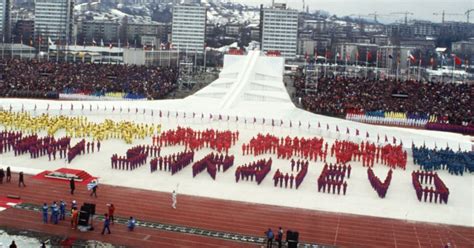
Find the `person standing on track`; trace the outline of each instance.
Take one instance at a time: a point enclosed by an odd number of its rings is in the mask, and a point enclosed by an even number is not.
[[[71,195],[73,195],[75,190],[75,182],[74,178],[71,178],[70,181],[70,191]]]
[[[109,235],[110,233],[111,235],[110,228],[110,219],[107,213],[105,213],[104,216],[104,224],[103,229],[101,233],[103,235],[104,235],[106,228],[107,230]]]
[[[274,235],[273,231],[272,231],[270,227],[265,233],[267,240],[267,248],[271,248],[273,243]]]
[[[23,172],[20,172],[19,175],[19,181],[18,185],[20,188],[22,184],[24,188],[25,186],[26,188],[26,186],[24,182],[24,177]]]
[[[11,182],[11,171],[9,165],[6,170],[6,181],[7,183]]]
[[[177,192],[174,190],[173,189],[172,196],[172,208],[175,209],[176,209],[177,199]]]
[[[113,226],[114,223],[114,214],[115,208],[114,204],[107,204],[108,208],[108,213],[110,221]]]

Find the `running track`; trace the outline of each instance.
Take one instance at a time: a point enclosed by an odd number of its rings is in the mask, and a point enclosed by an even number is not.
[[[300,241],[344,247],[442,247],[449,241],[453,247],[474,247],[474,228],[417,222],[409,222],[384,218],[342,214],[248,203],[182,195],[178,196],[178,210],[171,209],[171,198],[169,193],[104,185],[99,185],[98,198],[91,198],[84,186],[78,185],[74,197],[69,194],[69,183],[49,180],[36,180],[25,174],[26,188],[18,188],[17,183],[18,176],[14,173],[12,183],[0,185],[0,196],[19,195],[24,203],[42,205],[45,201],[49,205],[54,200],[64,200],[69,204],[74,198],[80,206],[83,202],[96,203],[96,213],[106,213],[106,203],[113,203],[116,207],[115,215],[121,217],[134,216],[137,220],[151,221],[214,230],[258,236],[263,236],[263,232],[269,227],[276,230],[280,225],[285,230],[290,229],[300,231]],[[0,225],[84,239],[96,240],[135,247],[255,247],[255,245],[200,236],[142,228],[138,228],[132,233],[127,231],[125,226],[117,224],[111,227],[112,235],[101,236],[97,229],[101,229],[101,223],[95,223],[96,231],[83,233],[71,229],[67,220],[59,225],[41,224],[41,213],[10,208],[0,213]]]

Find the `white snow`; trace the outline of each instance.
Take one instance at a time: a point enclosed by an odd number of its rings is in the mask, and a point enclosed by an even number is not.
[[[290,172],[289,162],[269,155],[256,156],[241,156],[241,145],[259,133],[269,133],[279,136],[322,137],[331,144],[336,139],[347,139],[358,142],[365,140],[365,131],[370,132],[370,142],[376,142],[378,133],[383,141],[385,133],[392,141],[392,135],[403,141],[404,148],[409,149],[412,141],[417,145],[440,146],[460,147],[464,150],[471,150],[470,137],[451,133],[368,125],[314,114],[296,108],[288,98],[281,95],[283,66],[281,58],[259,56],[258,52],[251,52],[248,56],[226,56],[223,70],[219,79],[194,95],[184,99],[152,101],[60,101],[4,99],[0,100],[1,107],[18,111],[23,108],[37,115],[45,112],[49,103],[51,115],[64,114],[74,116],[82,115],[97,123],[105,119],[134,121],[144,123],[162,123],[162,130],[175,129],[178,125],[199,130],[210,128],[222,130],[240,130],[240,141],[229,151],[236,156],[235,165],[225,173],[218,173],[215,182],[205,171],[192,179],[191,165],[173,176],[161,171],[150,173],[149,164],[134,171],[111,170],[110,158],[115,152],[122,156],[130,146],[119,140],[104,140],[101,152],[77,157],[69,164],[59,160],[49,162],[45,156],[32,161],[28,155],[14,157],[12,152],[2,155],[0,163],[5,167],[9,164],[15,172],[27,168],[34,169],[33,173],[43,170],[53,170],[63,167],[82,169],[99,178],[101,183],[161,191],[171,192],[179,182],[179,193],[183,194],[249,202],[327,211],[384,217],[406,220],[433,222],[474,227],[472,211],[473,203],[473,181],[471,175],[455,176],[443,171],[437,172],[450,190],[448,205],[419,202],[412,185],[410,172],[419,168],[414,166],[410,151],[407,171],[395,170],[386,199],[380,199],[371,187],[367,177],[367,172],[360,162],[352,162],[352,171],[346,196],[318,193],[316,180],[322,170],[323,162],[310,162],[308,173],[298,190],[274,188],[272,177],[277,168],[285,172]],[[235,182],[234,172],[237,166],[262,158],[270,158],[274,161],[271,171],[258,187],[255,182]],[[380,178],[385,179],[388,168],[382,165],[375,165],[374,172]],[[180,146],[162,148],[162,154],[169,154],[185,150]],[[195,162],[213,150],[204,149],[196,153]],[[347,126],[354,135],[356,128],[360,130],[361,138],[344,134]],[[142,144],[151,144],[151,138],[135,141],[133,145]],[[277,125],[283,120],[284,126],[271,127],[272,118]],[[60,131],[55,137],[65,136],[64,131]],[[164,113],[162,119],[157,115],[160,110]],[[337,124],[342,133],[334,132]],[[118,110],[120,105],[125,109],[121,114]],[[328,162],[335,162],[334,158],[328,157]],[[218,114],[223,115],[223,120],[218,120]],[[70,104],[74,104],[74,111],[70,110]],[[85,110],[81,111],[81,104],[85,104]],[[93,112],[89,111],[89,105],[93,105]],[[254,116],[259,123],[253,125]],[[326,132],[326,124],[332,128]],[[72,139],[72,144],[76,143],[79,139]],[[209,119],[209,114],[213,114],[213,120]],[[206,115],[201,121],[201,113]],[[288,126],[292,119],[292,128]],[[267,97],[272,94],[277,98]],[[38,111],[33,111],[35,104]],[[127,108],[132,109],[127,115]],[[140,109],[135,115],[135,108]],[[194,120],[191,113],[196,113]],[[175,117],[176,110],[180,116]],[[59,110],[63,103],[63,111]],[[267,121],[262,124],[263,117]],[[320,121],[321,129],[317,127]]]

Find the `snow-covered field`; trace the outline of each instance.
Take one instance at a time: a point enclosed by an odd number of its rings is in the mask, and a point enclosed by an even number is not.
[[[289,162],[269,155],[262,155],[257,157],[240,155],[242,142],[247,142],[258,133],[272,133],[278,136],[294,136],[305,137],[322,136],[331,144],[338,135],[324,131],[308,133],[306,127],[274,127],[267,125],[243,123],[234,121],[202,120],[198,114],[194,120],[189,114],[186,119],[182,117],[176,118],[174,114],[160,118],[156,112],[152,118],[149,111],[143,115],[141,109],[137,115],[132,106],[131,114],[119,113],[118,106],[113,113],[110,106],[104,111],[104,106],[111,103],[100,102],[98,110],[94,107],[92,112],[86,107],[84,111],[80,110],[80,103],[88,106],[88,102],[76,102],[74,110],[57,110],[59,102],[54,101],[20,100],[24,107],[37,115],[43,113],[45,109],[33,111],[33,102],[43,107],[47,103],[51,104],[50,114],[85,115],[89,120],[98,122],[105,119],[122,120],[131,120],[144,123],[162,123],[162,130],[172,129],[178,126],[191,127],[196,130],[210,128],[222,130],[240,130],[240,141],[229,151],[236,156],[235,165],[225,173],[219,173],[215,182],[205,171],[193,179],[190,165],[174,176],[162,171],[150,173],[148,164],[134,171],[111,170],[110,158],[113,153],[124,154],[132,145],[127,145],[121,140],[110,140],[104,141],[100,152],[76,157],[70,165],[60,160],[48,161],[47,156],[32,160],[28,155],[14,157],[12,152],[2,155],[0,163],[4,166],[11,165],[15,171],[22,170],[33,173],[45,170],[53,170],[63,167],[83,169],[95,176],[100,176],[100,183],[169,192],[179,186],[179,193],[183,194],[249,202],[346,213],[376,216],[407,220],[424,221],[469,226],[474,226],[472,213],[473,201],[473,183],[471,175],[453,176],[444,171],[437,172],[450,190],[449,202],[447,205],[419,202],[412,187],[410,173],[418,168],[413,165],[411,155],[406,171],[394,170],[392,182],[385,199],[380,199],[367,181],[367,172],[358,161],[351,163],[353,168],[346,196],[321,193],[317,192],[316,180],[322,169],[322,162],[311,162],[307,176],[298,190],[274,188],[272,178],[273,174],[278,168],[282,171],[290,172]],[[272,157],[274,162],[271,171],[259,186],[254,182],[235,182],[234,173],[236,166],[262,158]],[[381,180],[385,178],[388,168],[382,165],[376,165],[374,171]],[[163,155],[183,151],[185,147],[168,147],[161,150]],[[195,161],[213,151],[207,148],[196,153]],[[11,103],[17,108],[22,105],[16,100],[2,100],[4,108]],[[143,140],[136,140],[133,145],[139,144],[151,144],[151,138]],[[137,104],[137,102],[114,102],[114,104],[125,106]],[[65,135],[63,130],[55,136],[60,137]],[[148,107],[153,102],[141,102],[142,106],[147,103]],[[76,143],[79,139],[73,139],[72,144]],[[334,162],[334,158],[329,158],[329,162]],[[339,138],[348,138],[344,134]],[[71,106],[65,102],[63,106]],[[92,103],[95,107],[98,103]],[[394,128],[393,133],[398,131]]]

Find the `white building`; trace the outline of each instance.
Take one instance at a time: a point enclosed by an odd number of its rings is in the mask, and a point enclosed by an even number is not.
[[[173,9],[171,40],[174,49],[178,49],[181,51],[186,51],[193,53],[203,53],[204,49],[205,41],[206,19],[206,7],[198,4],[184,4],[182,5],[176,5]]]
[[[11,0],[0,0],[0,36],[2,36],[1,40],[9,40],[11,29],[10,30],[11,24],[10,18],[11,8]]]
[[[284,58],[292,58],[296,56],[297,52],[297,43],[298,21],[298,14],[297,10],[287,9],[285,4],[278,4],[280,5],[275,5],[271,8],[261,9],[261,20],[260,20],[262,29],[261,46],[261,50],[265,52],[270,51],[279,51]]]
[[[34,27],[35,37],[42,36],[44,41],[48,38],[54,41],[60,41],[63,45],[66,42],[71,42],[71,38],[73,25],[73,16],[74,0],[35,0],[35,12]]]

